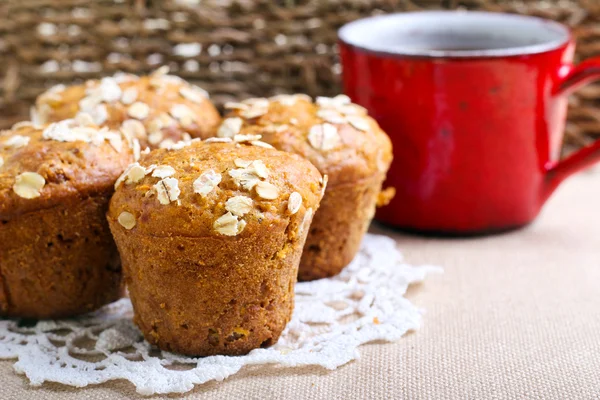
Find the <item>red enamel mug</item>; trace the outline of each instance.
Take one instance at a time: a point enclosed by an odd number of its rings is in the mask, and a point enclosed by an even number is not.
[[[566,177],[600,160],[600,142],[596,142],[563,160],[559,159],[566,116],[567,95],[585,83],[600,77],[600,58],[588,60],[576,66],[572,64],[575,44],[569,29],[558,23],[533,17],[495,13],[458,11],[454,12],[422,12],[385,15],[358,20],[344,26],[338,31],[345,93],[369,111],[391,138],[394,146],[394,159],[385,185],[396,187],[396,196],[389,205],[379,210],[376,217],[379,221],[404,229],[433,233],[466,235],[497,232],[523,226],[534,219],[549,196]]]

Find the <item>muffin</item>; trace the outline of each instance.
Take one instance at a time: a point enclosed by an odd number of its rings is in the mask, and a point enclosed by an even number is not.
[[[307,95],[281,95],[266,99],[249,99],[239,103],[229,103],[224,106],[231,111],[218,130],[218,137],[230,137],[234,135],[262,135],[262,140],[281,150],[298,154],[313,163],[322,174],[328,177],[327,189],[309,232],[299,269],[299,280],[312,280],[336,275],[353,259],[373,217],[377,201],[385,202],[391,193],[387,191],[381,194],[381,187],[392,160],[392,146],[388,137],[362,107],[351,103],[347,96],[341,95],[334,98],[318,97],[315,104]]]
[[[70,317],[92,311],[119,298],[121,294],[121,269],[117,250],[109,230],[105,216],[116,179],[132,161],[133,155],[127,140],[120,133],[89,126],[78,126],[72,119],[40,128],[29,122],[18,123],[10,130],[0,133],[0,250],[0,316],[42,319]]]
[[[208,98],[208,93],[199,87],[190,84],[176,76],[168,75],[168,67],[161,67],[149,76],[139,77],[129,74],[120,73],[112,77],[106,77],[100,80],[89,80],[83,85],[66,87],[62,85],[55,86],[39,96],[32,111],[32,120],[39,124],[74,118],[114,129],[120,129],[140,141],[142,148],[148,146],[152,148],[167,147],[179,141],[194,138],[203,138],[213,136],[221,120],[219,113]]]
[[[322,196],[323,182],[317,169],[301,157],[275,150],[251,137],[237,136],[236,143],[228,139],[210,139],[205,142],[195,142],[175,150],[159,149],[151,152],[129,167],[120,178],[108,212],[108,221],[121,256],[125,278],[135,313],[134,319],[148,341],[163,350],[196,356],[245,354],[254,349],[275,343],[291,317],[298,266],[309,226]]]

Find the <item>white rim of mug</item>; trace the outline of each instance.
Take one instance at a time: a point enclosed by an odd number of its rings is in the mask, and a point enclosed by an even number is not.
[[[387,14],[363,18],[347,23],[338,30],[338,38],[343,44],[363,51],[392,56],[405,57],[444,58],[482,58],[516,56],[540,54],[555,50],[568,44],[573,38],[571,31],[567,26],[558,22],[537,17],[524,15],[477,11],[460,11],[422,11]],[[490,17],[511,19],[525,21],[543,26],[547,29],[551,29],[561,33],[563,37],[556,40],[550,40],[544,43],[494,49],[474,50],[438,50],[401,48],[391,49],[387,46],[379,46],[375,44],[358,44],[347,38],[349,31],[355,29],[362,24],[376,24],[384,19],[395,19],[400,17],[404,18],[424,14],[437,15],[441,18],[464,16],[468,18],[473,17]]]

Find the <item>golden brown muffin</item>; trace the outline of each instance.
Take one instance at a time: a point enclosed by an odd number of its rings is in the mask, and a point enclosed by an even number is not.
[[[221,120],[219,113],[208,98],[208,93],[199,87],[190,84],[177,76],[167,75],[168,67],[162,67],[150,75],[142,77],[122,73],[99,80],[89,80],[83,85],[66,87],[62,85],[55,86],[39,96],[32,112],[32,120],[39,124],[73,118],[113,129],[122,129],[130,136],[139,139],[143,149],[147,146],[152,148],[167,147],[179,141],[194,138],[205,138],[213,136]]]
[[[299,270],[299,280],[312,280],[336,275],[353,259],[373,217],[381,187],[392,160],[392,149],[390,140],[374,120],[367,115],[365,109],[352,103],[347,96],[341,95],[334,98],[318,97],[315,104],[307,95],[281,95],[266,99],[249,99],[239,103],[228,103],[225,107],[232,110],[219,128],[218,137],[229,137],[236,134],[262,135],[262,140],[281,150],[297,154],[311,161],[328,180],[327,189],[319,210],[316,214],[307,239]]]
[[[69,317],[92,311],[119,298],[121,293],[121,272],[117,249],[111,236],[105,216],[116,180],[133,158],[132,151],[127,141],[120,133],[89,126],[77,126],[72,119],[40,128],[28,122],[18,123],[0,136],[0,315],[41,319]]]
[[[316,168],[300,157],[275,150],[251,137],[236,137],[245,144],[217,139],[193,143],[176,150],[158,149],[143,157],[127,169],[117,183],[117,189],[109,207],[108,220],[122,259],[125,277],[135,312],[135,321],[148,341],[162,349],[195,356],[245,354],[253,349],[275,344],[291,316],[299,261],[310,223],[322,196],[323,182]]]

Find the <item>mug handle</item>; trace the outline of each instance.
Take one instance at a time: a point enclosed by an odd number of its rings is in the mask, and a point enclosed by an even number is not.
[[[600,161],[600,139],[597,139],[595,142],[579,150],[562,160],[556,161],[551,163],[546,166],[546,171],[548,195],[567,177]],[[560,68],[558,79],[558,83],[554,92],[554,96],[565,96],[575,91],[586,84],[596,80],[600,79],[600,57],[594,57],[583,62],[578,65],[565,65]]]

